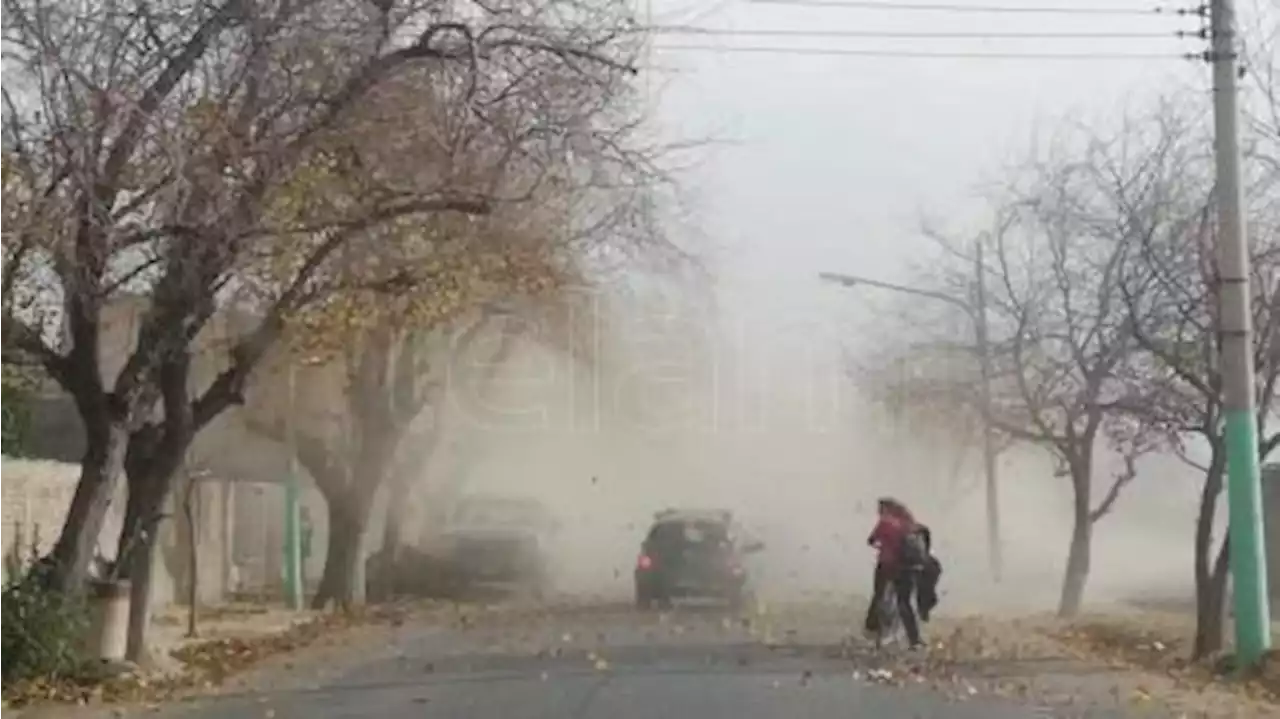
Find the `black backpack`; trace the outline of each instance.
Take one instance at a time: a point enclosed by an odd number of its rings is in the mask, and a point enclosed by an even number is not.
[[[911,567],[923,567],[927,563],[930,551],[929,530],[921,524],[903,537],[902,544],[902,560],[904,565]]]

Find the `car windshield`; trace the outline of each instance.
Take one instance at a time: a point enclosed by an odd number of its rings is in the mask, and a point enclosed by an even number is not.
[[[663,551],[691,547],[714,547],[721,546],[728,542],[728,531],[724,524],[708,521],[673,521],[656,524],[650,534],[650,542],[656,549]]]
[[[706,522],[691,522],[684,525],[684,536],[687,543],[703,545],[721,544],[727,541],[727,532],[724,525]]]

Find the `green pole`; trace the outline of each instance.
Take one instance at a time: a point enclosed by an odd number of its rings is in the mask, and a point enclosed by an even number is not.
[[[1214,193],[1218,211],[1219,330],[1228,469],[1230,564],[1233,582],[1237,667],[1246,668],[1257,665],[1271,643],[1256,422],[1254,340],[1256,336],[1252,323],[1249,257],[1243,198],[1238,125],[1238,65],[1235,3],[1231,0],[1213,0],[1210,6],[1214,99],[1216,185]]]
[[[1264,540],[1264,529],[1255,419],[1251,413],[1232,409],[1226,416],[1226,434],[1228,457],[1228,484],[1230,559],[1234,596],[1236,653],[1241,667],[1254,666],[1270,647],[1270,626],[1267,571]]]
[[[296,474],[291,470],[285,486],[285,537],[284,556],[286,592],[289,607],[294,610],[302,610],[303,604],[302,571],[299,490]]]
[[[286,599],[290,608],[296,611],[303,609],[303,588],[301,544],[300,497],[298,481],[298,471],[294,438],[294,371],[291,365],[288,371],[288,385],[290,412],[287,418],[288,438],[286,450],[289,454],[285,491],[285,528],[284,559]]]

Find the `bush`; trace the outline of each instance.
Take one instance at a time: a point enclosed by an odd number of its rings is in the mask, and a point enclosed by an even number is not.
[[[86,665],[83,642],[88,623],[87,609],[83,599],[51,590],[47,575],[50,565],[40,559],[37,539],[25,547],[20,534],[4,558],[4,581],[0,605],[1,662],[4,686],[30,679],[61,679],[78,676]]]

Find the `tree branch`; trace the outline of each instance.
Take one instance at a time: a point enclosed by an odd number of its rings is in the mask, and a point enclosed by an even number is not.
[[[1089,522],[1095,523],[1110,512],[1125,487],[1135,479],[1137,474],[1136,463],[1136,457],[1132,454],[1127,454],[1124,458],[1125,467],[1114,479],[1107,493],[1097,507],[1089,513]]]
[[[69,392],[75,393],[70,362],[68,358],[60,354],[47,344],[36,329],[30,325],[19,320],[11,314],[6,314],[3,320],[3,333],[5,345],[29,354],[36,359],[50,376]]]
[[[106,187],[115,190],[116,180],[131,158],[138,143],[142,140],[148,123],[164,101],[194,68],[215,38],[237,21],[244,9],[244,0],[226,0],[222,6],[196,30],[177,55],[170,59],[161,73],[149,87],[129,114],[128,119],[109,152],[103,167],[103,175],[106,180]],[[97,198],[101,201],[110,198]]]
[[[1259,457],[1261,461],[1265,462],[1270,456],[1280,445],[1280,432],[1277,432],[1264,439],[1260,444]]]

